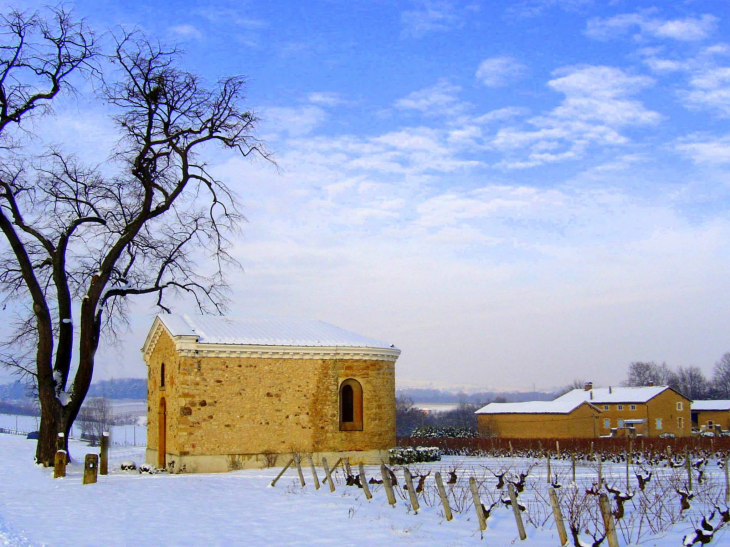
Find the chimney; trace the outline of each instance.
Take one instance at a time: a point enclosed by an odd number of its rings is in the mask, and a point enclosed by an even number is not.
[[[650,387],[653,387],[654,386],[654,382],[651,380],[649,380],[647,385]]]
[[[585,391],[591,391],[593,387],[593,386],[592,382],[588,381],[590,382],[585,382],[585,386],[584,387]]]
[[[612,388],[610,385],[608,389],[609,394],[613,393],[612,392]]]

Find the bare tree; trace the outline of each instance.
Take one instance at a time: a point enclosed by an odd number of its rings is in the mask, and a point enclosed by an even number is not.
[[[715,365],[713,370],[712,385],[712,390],[720,399],[730,399],[730,352],[724,354],[721,358]]]
[[[4,163],[0,172],[0,226],[10,247],[0,261],[0,290],[28,312],[20,319],[5,362],[22,366],[35,377],[42,411],[36,460],[51,466],[57,432],[68,434],[85,398],[93,376],[95,355],[103,334],[115,335],[115,328],[126,319],[128,296],[155,294],[158,308],[169,312],[168,298],[181,293],[191,296],[202,312],[221,313],[226,297],[225,267],[236,263],[228,253],[230,234],[235,234],[242,218],[234,195],[224,182],[214,179],[199,155],[209,145],[218,145],[244,156],[267,154],[253,134],[257,117],[241,107],[245,80],[240,77],[228,77],[207,88],[197,76],[179,68],[179,53],[135,33],[117,37],[113,50],[106,58],[116,68],[102,73],[101,96],[112,111],[112,117],[120,138],[111,162],[91,168],[56,149],[35,160]],[[17,357],[22,345],[36,347],[34,363],[24,363]],[[79,353],[72,361],[75,342]],[[205,267],[196,262],[207,257]]]
[[[681,393],[690,399],[701,399],[707,396],[709,384],[702,370],[697,366],[690,366],[686,367],[679,367],[676,374],[677,385],[676,389]]]
[[[97,445],[103,433],[108,431],[112,420],[112,413],[111,408],[106,397],[94,397],[92,398],[87,398],[78,415],[78,421],[81,428],[81,437],[90,440],[92,445]]]
[[[676,388],[677,382],[676,374],[664,363],[660,365],[654,362],[632,362],[629,366],[629,371],[627,380],[624,385],[637,387],[651,385],[668,385]]]

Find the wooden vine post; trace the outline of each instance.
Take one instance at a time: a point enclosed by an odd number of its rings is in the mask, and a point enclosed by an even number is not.
[[[571,455],[572,467],[572,482],[576,484],[576,462],[575,451],[572,451]]]
[[[547,483],[550,484],[551,482],[551,465],[550,456],[548,452],[547,459]]]
[[[453,516],[445,489],[440,472],[435,472],[435,480],[440,498],[444,509],[444,514],[447,521],[451,521],[453,518]]]
[[[690,452],[687,448],[685,451],[685,464],[687,473],[688,485],[688,489],[691,493],[692,489],[692,472]]]
[[[618,547],[618,541],[610,503],[606,494],[602,492],[599,496],[599,504],[603,519],[605,528],[606,536],[608,540],[609,547]]]
[[[386,493],[389,504],[394,507],[396,503],[396,501],[390,476],[385,464],[381,464],[381,474],[383,483]]]
[[[523,523],[515,489],[514,485],[511,483],[509,483],[508,488],[509,495],[513,511],[519,534],[521,540],[525,540],[527,536],[525,530]]]
[[[305,482],[302,469],[301,467],[300,458],[298,453],[294,453],[293,457],[294,457],[295,466],[296,466],[300,483],[303,488],[306,485]]]
[[[276,483],[283,475],[292,464],[295,460],[292,458],[270,484],[271,487],[274,487]]]
[[[561,546],[563,546],[567,544],[568,539],[564,521],[556,492],[554,488],[549,488],[549,495],[554,517],[560,540]]]
[[[560,458],[560,446],[559,441],[556,440],[556,457],[559,458]]]
[[[730,500],[730,472],[728,468],[729,459],[728,457],[728,453],[725,454],[724,465],[725,481],[726,487],[725,498],[725,502],[727,505]]]
[[[359,464],[359,476],[362,487],[366,497],[368,500],[372,498],[372,495],[369,488],[364,470],[364,466],[361,461]]]
[[[483,509],[480,499],[477,486],[476,481],[474,477],[470,477],[469,482],[470,488],[472,495],[474,505],[480,527],[480,531],[486,530],[487,526],[486,520]]]
[[[315,487],[315,491],[320,489],[320,484],[314,463],[311,455],[307,455],[308,460],[310,465],[312,475]]]
[[[321,460],[323,468],[325,472],[325,477],[328,484],[331,492],[335,492],[335,487],[332,479],[330,470],[327,464],[327,460],[323,456]]]
[[[412,476],[408,468],[404,468],[404,475],[409,497],[411,502],[411,506],[416,514],[420,508],[419,502],[418,501],[417,494],[413,485]]]

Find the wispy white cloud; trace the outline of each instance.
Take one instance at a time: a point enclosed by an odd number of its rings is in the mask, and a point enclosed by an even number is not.
[[[526,67],[511,56],[499,56],[483,60],[480,64],[476,73],[477,79],[484,85],[488,87],[502,87],[518,80],[526,73]]]
[[[720,43],[703,49],[695,56],[691,58],[671,58],[663,57],[661,51],[647,50],[641,52],[644,56],[644,63],[654,72],[660,75],[683,72],[687,75],[686,87],[677,91],[680,100],[687,108],[707,110],[717,113],[720,117],[730,117],[730,67],[727,63],[730,49],[727,44]]]
[[[323,106],[332,107],[349,104],[349,101],[343,99],[339,93],[333,92],[313,92],[308,94],[307,99],[310,103]]]
[[[622,14],[607,18],[593,18],[588,21],[586,32],[588,36],[596,39],[605,40],[624,35],[634,30],[638,31],[635,38],[649,37],[670,39],[682,41],[694,41],[706,39],[713,34],[717,27],[719,19],[713,15],[705,14],[699,17],[688,17],[680,19],[664,19],[655,15],[656,9],[642,12]]]
[[[194,39],[199,40],[203,38],[203,34],[197,28],[192,25],[188,24],[182,24],[180,25],[174,26],[169,29],[172,34],[179,38],[186,39]]]
[[[448,31],[460,28],[465,24],[461,9],[452,2],[444,0],[416,0],[413,9],[402,12],[401,19],[404,28],[403,34],[410,37],[419,38],[431,32]]]
[[[718,137],[706,135],[691,135],[680,140],[674,145],[677,150],[689,157],[696,163],[701,164],[710,164],[719,165],[730,164],[730,134]]]
[[[261,116],[263,123],[263,131],[273,131],[279,133],[285,133],[291,136],[295,137],[308,134],[322,123],[327,117],[326,112],[320,107],[313,105],[307,105],[299,107],[270,107],[263,109]]]
[[[531,117],[528,122],[533,128],[508,127],[499,130],[491,143],[494,148],[509,154],[499,165],[508,168],[524,168],[582,157],[590,145],[614,146],[628,143],[628,138],[619,131],[624,127],[653,125],[661,121],[661,116],[630,97],[654,83],[653,78],[629,74],[618,68],[602,66],[587,66],[566,68],[555,72],[556,78],[548,82],[548,86],[564,95],[562,103],[546,114]]]
[[[461,88],[450,83],[446,80],[442,79],[436,85],[414,92],[399,100],[395,104],[396,108],[404,110],[416,110],[426,115],[435,116],[452,116],[461,113],[468,107],[467,103],[461,101],[458,97]]]

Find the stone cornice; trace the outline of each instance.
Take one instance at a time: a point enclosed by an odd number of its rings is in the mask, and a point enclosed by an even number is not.
[[[339,346],[326,347],[306,346],[279,346],[257,345],[215,344],[202,344],[197,342],[197,336],[172,336],[162,322],[156,318],[142,349],[144,360],[148,361],[163,331],[167,333],[173,341],[178,355],[182,357],[207,357],[230,358],[234,357],[257,358],[316,359],[377,360],[395,362],[401,353],[400,349],[392,348],[378,348]]]

